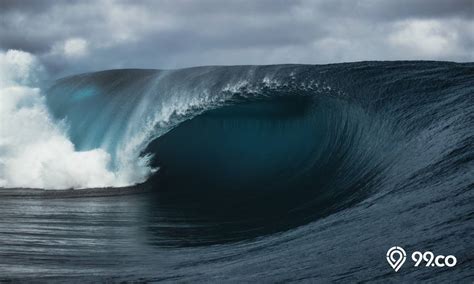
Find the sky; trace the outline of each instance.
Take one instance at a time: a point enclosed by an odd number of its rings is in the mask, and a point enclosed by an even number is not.
[[[291,63],[319,64],[371,60],[437,60],[463,62],[474,62],[474,0],[313,0],[252,0],[244,1],[202,0],[198,1],[178,0],[135,1],[131,0],[41,0],[0,0],[0,51],[12,49],[25,51],[37,57],[51,75],[56,77],[84,72],[120,68],[150,68],[167,69],[206,65],[270,64]]]

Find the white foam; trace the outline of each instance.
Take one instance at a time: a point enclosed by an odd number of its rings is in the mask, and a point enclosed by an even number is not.
[[[68,138],[64,127],[54,121],[49,113],[40,89],[33,87],[37,81],[37,76],[41,74],[42,69],[35,57],[28,53],[14,50],[10,50],[6,52],[0,52],[0,187],[28,187],[54,189],[123,186],[145,180],[146,171],[138,178],[131,179],[109,169],[111,158],[107,152],[101,149],[96,149],[88,151],[76,151],[73,144]]]

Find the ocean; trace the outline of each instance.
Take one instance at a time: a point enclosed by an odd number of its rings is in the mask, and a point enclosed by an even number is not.
[[[427,61],[394,61],[312,65],[212,66],[172,70],[121,69],[75,75],[45,84],[41,89],[51,120],[64,128],[70,142],[46,144],[32,150],[15,165],[17,176],[6,165],[0,197],[0,281],[69,282],[123,281],[210,282],[352,282],[420,281],[473,283],[474,274],[474,64]],[[412,254],[416,251],[455,256],[457,263],[453,267],[416,266]],[[387,262],[387,251],[394,246],[402,247],[408,256],[397,272]],[[67,171],[34,164],[30,158],[47,152]],[[65,143],[75,152],[73,163],[61,148]]]

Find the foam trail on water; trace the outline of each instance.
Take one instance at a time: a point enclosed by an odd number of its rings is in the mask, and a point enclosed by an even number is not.
[[[126,175],[119,170],[114,171],[110,170],[111,157],[107,152],[99,148],[86,151],[76,151],[74,145],[69,139],[66,133],[66,127],[60,123],[56,123],[52,118],[46,106],[44,98],[39,88],[34,87],[42,73],[42,69],[35,57],[28,53],[15,50],[10,50],[6,52],[0,52],[0,187],[28,187],[52,189],[122,186],[146,180],[146,175],[135,180],[128,180]]]

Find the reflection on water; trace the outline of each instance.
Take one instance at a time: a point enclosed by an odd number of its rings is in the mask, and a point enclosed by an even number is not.
[[[94,274],[107,268],[119,265],[122,259],[130,260],[128,253],[137,251],[142,244],[147,242],[140,238],[146,236],[142,233],[144,224],[141,209],[146,200],[141,196],[129,196],[127,197],[117,197],[73,199],[4,199],[0,201],[2,214],[0,236],[2,247],[0,259],[1,269],[11,275],[61,275]]]
[[[280,203],[268,198],[238,199],[230,196],[226,199],[217,200],[207,196],[202,197],[162,192],[147,192],[142,194],[101,197],[53,198],[47,197],[25,198],[9,197],[0,199],[1,216],[0,223],[0,273],[5,279],[19,277],[23,279],[33,278],[39,275],[43,277],[86,277],[97,275],[111,279],[119,274],[121,280],[127,276],[117,272],[123,269],[132,275],[156,274],[157,270],[170,271],[189,261],[197,261],[208,257],[215,258],[222,247],[231,246],[234,254],[248,243],[258,241],[257,237],[285,230],[307,222],[316,217],[303,210],[293,212],[283,211],[282,203],[288,205],[289,199],[280,199]]]

